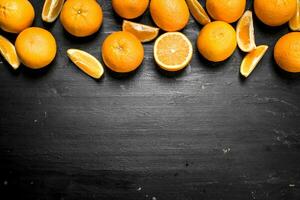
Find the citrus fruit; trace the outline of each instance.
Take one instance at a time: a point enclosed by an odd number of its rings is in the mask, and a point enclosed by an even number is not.
[[[82,37],[89,36],[97,32],[102,24],[103,18],[103,14],[101,6],[94,0],[67,0],[62,9],[60,16],[60,20],[64,28],[71,34],[78,37]]]
[[[103,68],[101,64],[95,57],[88,53],[84,51],[77,49],[68,49],[67,52],[68,57],[69,57],[74,64],[84,72],[90,76],[97,79],[101,77],[102,76],[104,72]]]
[[[142,42],[147,42],[151,41],[157,37],[159,33],[159,28],[157,28],[150,26],[145,25],[138,23],[131,22],[126,20],[123,21],[122,30],[125,31],[129,32],[133,34]]]
[[[300,72],[300,33],[298,32],[291,32],[281,37],[277,42],[274,49],[274,57],[277,64],[284,70],[290,72]]]
[[[0,35],[0,52],[1,54],[5,59],[13,68],[14,69],[18,69],[20,65],[20,62],[18,57],[14,46],[9,40],[4,37]]]
[[[116,72],[125,73],[133,71],[140,66],[143,60],[144,56],[144,50],[142,45],[138,38],[132,34],[128,32],[122,31],[118,31],[120,32],[115,32],[109,35],[104,41],[102,47],[102,57],[104,62],[107,67]]]
[[[297,0],[297,10],[293,17],[290,19],[289,24],[290,29],[294,31],[300,31],[300,0]]]
[[[195,18],[197,22],[203,25],[205,25],[211,21],[209,17],[206,12],[202,6],[198,1],[199,0],[186,0],[187,4],[192,15]]]
[[[237,40],[238,45],[241,50],[245,52],[249,52],[256,48],[254,33],[253,21],[252,12],[250,11],[246,11],[239,21],[236,28]]]
[[[296,12],[297,3],[296,1],[298,0],[267,0],[269,1],[263,0],[254,0],[254,8],[256,16],[265,24],[271,26],[279,26],[284,24],[290,20],[293,17]]]
[[[224,21],[228,23],[232,23],[236,21],[241,17],[244,12],[246,5],[246,0],[207,0],[206,3],[206,8],[209,14],[213,19],[221,21]]]
[[[177,31],[182,29],[187,25],[189,18],[189,10],[185,0],[151,0],[150,5],[150,11],[152,18],[156,24],[157,26],[166,31]]]
[[[64,0],[45,0],[43,7],[42,13],[42,17],[43,21],[51,23],[51,22],[55,21],[58,16],[60,13],[62,9],[64,2]]]
[[[14,33],[18,33],[27,28],[32,24],[35,15],[33,6],[31,4],[28,0],[0,0],[0,26],[4,31]]]
[[[163,69],[169,71],[177,71],[182,69],[188,65],[192,57],[193,51],[192,45],[188,38],[186,36],[179,32],[167,32],[169,33],[165,33],[158,38],[155,43],[154,48],[154,57],[157,64]]]
[[[236,48],[237,44],[236,37],[236,33],[233,27],[229,24],[225,22],[221,21],[215,21],[210,23],[209,23],[203,27],[199,34],[197,42],[197,46],[200,53],[203,57],[210,61],[217,62],[226,60],[227,58],[231,56]]]
[[[142,15],[146,10],[148,6],[149,2],[149,0],[112,0],[112,6],[115,12],[120,16],[127,19],[131,19],[136,18]]]
[[[255,68],[266,52],[268,48],[268,46],[264,45],[260,45],[246,55],[243,60],[240,68],[240,72],[244,77],[248,77]]]
[[[50,64],[55,57],[56,53],[56,43],[55,39],[50,32],[44,29],[36,27],[31,27],[22,31],[18,36],[15,43],[16,50],[19,57],[22,63],[26,66],[33,69],[37,69],[42,68]]]

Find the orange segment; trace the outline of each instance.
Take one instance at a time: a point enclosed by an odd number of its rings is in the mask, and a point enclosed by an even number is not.
[[[196,0],[186,0],[187,4],[192,15],[196,20],[198,22],[203,25],[205,25],[211,21],[208,15],[200,3]]]
[[[296,13],[293,18],[289,21],[289,26],[291,30],[296,31],[300,31],[300,0],[297,0],[297,9]]]
[[[252,12],[250,11],[246,11],[242,17],[240,19],[237,25],[236,31],[237,37],[237,42],[240,49],[245,52],[249,52],[256,48],[254,33],[253,22]]]
[[[62,9],[64,2],[64,0],[45,0],[42,12],[42,17],[43,21],[51,23],[51,22],[55,21],[58,16],[60,13]]]
[[[95,57],[88,53],[81,50],[75,49],[68,49],[67,52],[68,56],[74,64],[78,67],[84,72],[90,76],[97,79],[101,77],[102,76],[104,72],[103,67],[101,64]]]
[[[245,56],[243,60],[241,65],[240,72],[244,77],[248,77],[255,68],[266,52],[268,48],[269,47],[265,45],[261,45],[259,46]]]
[[[129,32],[136,36],[141,42],[147,42],[151,41],[157,37],[159,32],[159,28],[157,28],[150,26],[145,25],[124,20],[123,22],[122,29],[124,31]]]
[[[169,71],[177,71],[182,69],[187,66],[190,61],[192,57],[193,51],[192,45],[188,38],[186,36],[181,33],[177,32],[169,32],[160,36],[156,41],[154,47],[154,57],[157,64],[163,69]]]
[[[14,69],[18,69],[19,65],[20,67],[20,62],[16,52],[16,50],[13,44],[8,40],[2,36],[0,34],[0,52],[1,54],[5,59],[13,68]]]

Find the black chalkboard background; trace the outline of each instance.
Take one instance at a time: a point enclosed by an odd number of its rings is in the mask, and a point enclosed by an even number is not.
[[[279,199],[300,200],[300,75],[286,73],[278,68],[272,58],[273,47],[276,41],[289,30],[287,25],[275,28],[267,27],[254,18],[257,44],[266,44],[271,47],[251,76],[245,81],[239,74],[239,65],[244,54],[237,50],[231,58],[221,63],[211,63],[204,60],[195,49],[192,62],[186,69],[178,73],[168,73],[161,70],[155,65],[152,55],[153,51],[153,42],[144,45],[145,57],[143,64],[137,71],[126,76],[113,73],[105,69],[105,75],[100,81],[96,81],[85,75],[68,60],[66,53],[67,48],[77,48],[82,49],[100,58],[100,47],[102,42],[109,33],[120,30],[122,21],[112,10],[110,0],[98,0],[104,11],[104,23],[100,31],[91,37],[80,39],[71,36],[63,30],[59,21],[49,25],[41,22],[42,0],[31,0],[36,12],[35,26],[45,27],[53,33],[59,46],[56,60],[46,70],[34,71],[22,67],[15,73],[1,57],[0,72],[0,194],[3,200],[16,198],[21,199],[65,199],[131,200],[146,199],[156,200],[226,199],[230,200],[265,199],[275,200]],[[189,25],[183,30],[195,47],[196,38],[201,27],[191,17]],[[135,21],[154,25],[148,12]],[[1,32],[13,42],[16,36]],[[252,8],[252,1],[248,1],[248,7]]]

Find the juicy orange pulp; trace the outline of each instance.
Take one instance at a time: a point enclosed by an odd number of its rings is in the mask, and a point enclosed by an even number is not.
[[[159,28],[157,28],[150,26],[145,25],[124,20],[123,22],[122,29],[124,31],[125,31],[129,32],[133,34],[142,42],[147,42],[151,41],[157,37],[159,32]]]
[[[16,52],[16,50],[14,46],[9,40],[4,37],[0,35],[0,52],[1,54],[5,59],[13,68],[13,69],[17,69],[20,65],[20,62]]]
[[[242,62],[240,72],[244,77],[248,77],[255,68],[266,52],[268,48],[269,47],[265,45],[261,45],[259,46],[245,56]]]
[[[171,33],[166,33],[159,37],[156,42],[154,46],[154,56],[156,61],[159,66],[168,71],[177,71],[185,67],[190,61],[192,57],[192,53],[193,51],[192,46],[190,42],[187,38],[186,36],[181,33],[177,32],[169,32]]]
[[[42,12],[42,17],[43,21],[51,23],[51,22],[55,21],[58,16],[60,13],[64,3],[64,0],[45,0]]]
[[[253,50],[256,46],[255,42],[254,33],[253,23],[252,12],[250,11],[246,11],[242,17],[240,19],[237,25],[236,31],[237,35],[237,42],[240,49],[245,52],[249,52]]]
[[[101,64],[95,57],[88,53],[84,51],[76,49],[68,49],[67,52],[68,56],[74,64],[84,72],[90,76],[97,79],[101,77],[102,76],[104,72],[103,68]]]
[[[203,25],[205,25],[211,21],[208,15],[205,10],[200,3],[196,0],[186,0],[187,4],[192,15],[196,20],[199,23]]]

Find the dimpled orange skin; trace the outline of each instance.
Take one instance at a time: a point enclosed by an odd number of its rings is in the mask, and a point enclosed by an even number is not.
[[[206,3],[206,8],[209,14],[213,19],[227,22],[228,23],[232,23],[236,21],[241,17],[245,10],[246,4],[246,0],[207,0]]]
[[[50,32],[44,29],[36,27],[30,27],[21,32],[18,36],[15,43],[16,50],[19,57],[22,63],[26,66],[33,69],[39,69],[44,67],[50,64],[56,56],[56,52],[57,48],[55,39]]]
[[[297,4],[297,0],[254,0],[254,10],[257,17],[265,24],[271,26],[278,26],[282,25],[286,23],[293,17],[296,12]]]
[[[300,33],[298,32],[291,32],[281,37],[277,42],[274,49],[274,57],[277,64],[284,70],[288,72],[299,73],[300,71]]]
[[[146,10],[149,4],[149,0],[112,0],[112,6],[115,12],[120,16],[127,19],[133,19],[138,17],[142,15]]]
[[[122,31],[118,31],[120,32],[115,32],[109,35],[104,41],[102,47],[102,57],[105,65],[113,71],[121,73],[127,73],[133,71],[140,66],[143,60],[144,56],[144,49],[141,43],[136,36],[128,32]]]
[[[157,26],[166,31],[175,32],[173,31],[178,31],[184,28],[187,24],[189,20],[190,13],[187,5],[185,1],[186,0],[151,0],[150,5],[150,11],[152,18],[156,24]]]
[[[217,62],[223,61],[225,60],[232,55],[237,46],[236,35],[234,28],[229,24],[225,22],[221,21],[214,21],[204,26],[200,32],[198,37],[197,44],[198,49],[201,55],[205,58],[210,61]]]
[[[26,28],[30,27],[34,19],[35,14],[34,9],[30,2],[27,0],[0,0],[0,26],[4,31],[14,33],[18,33],[25,29]]]
[[[84,37],[89,36],[93,34],[98,31],[102,24],[103,20],[103,14],[101,6],[94,0],[67,0],[64,5],[61,12],[60,16],[60,20],[64,28],[71,34],[78,37]]]

